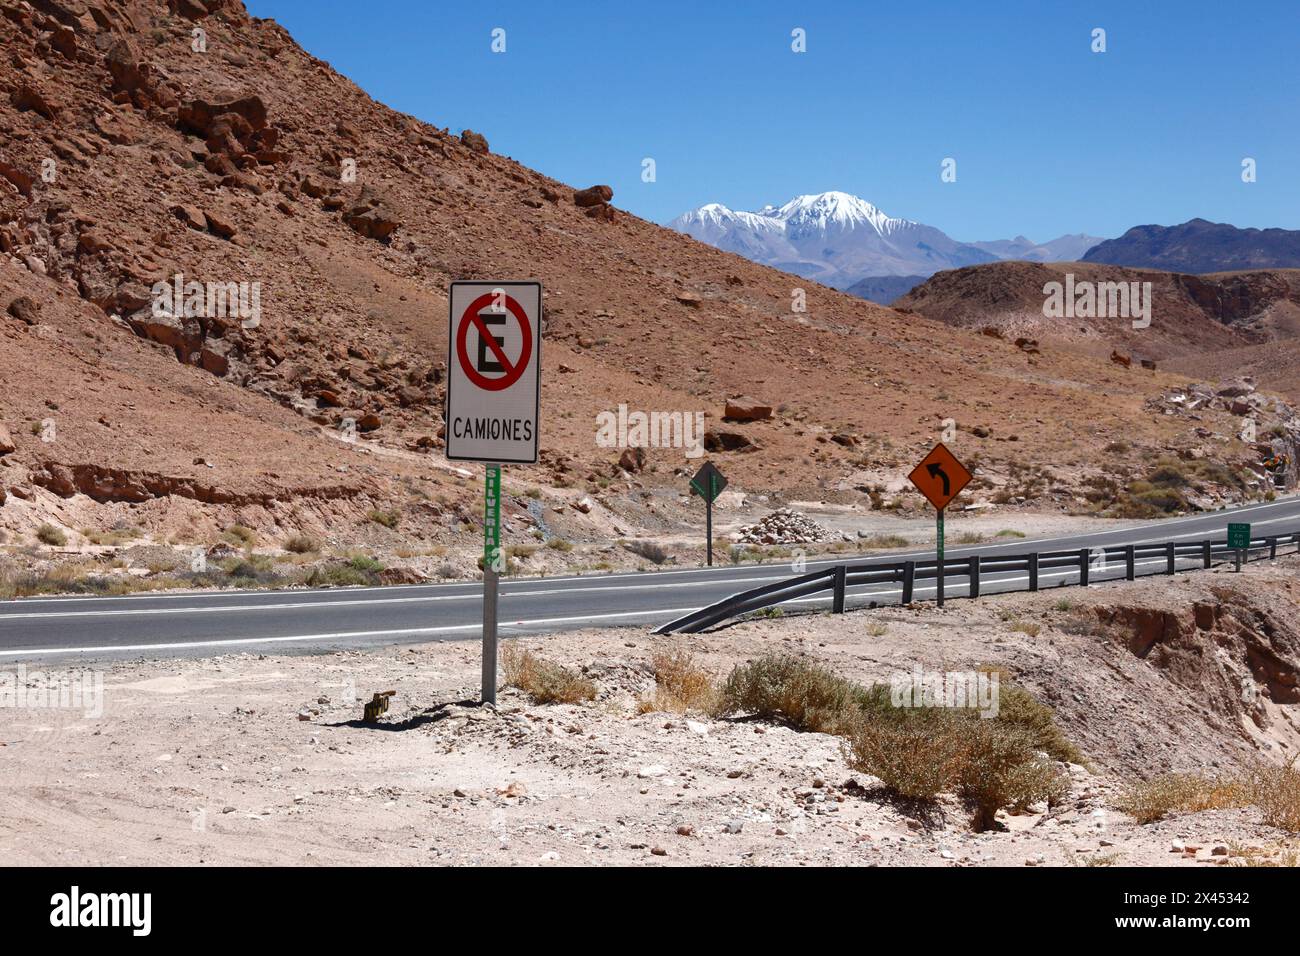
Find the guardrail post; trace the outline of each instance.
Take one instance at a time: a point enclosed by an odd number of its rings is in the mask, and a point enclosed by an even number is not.
[[[1269,550],[1269,556],[1270,560],[1275,560],[1277,556],[1277,538],[1275,537],[1268,538]]]
[[[1091,555],[1089,549],[1085,548],[1080,550],[1079,556],[1080,574],[1080,585],[1086,588],[1089,584],[1090,559]]]
[[[903,576],[902,605],[910,605],[913,601],[915,577],[915,570],[916,566],[914,561],[905,561],[903,564]]]
[[[980,595],[980,572],[981,560],[979,555],[972,555],[969,560],[969,596],[977,599]]]
[[[835,569],[833,583],[834,588],[833,605],[833,613],[844,613],[846,578],[846,569],[844,565],[838,565]]]
[[[1202,551],[1203,565],[1206,570],[1212,567],[1212,541],[1207,540],[1202,542]]]
[[[1126,576],[1126,580],[1131,581],[1135,580],[1135,546],[1128,544],[1125,548]]]
[[[1176,574],[1176,546],[1172,541],[1166,545],[1167,570],[1167,574],[1172,575]]]
[[[1038,579],[1039,573],[1039,553],[1035,552],[1029,555],[1028,569],[1029,581],[1029,591],[1036,591],[1040,588]]]

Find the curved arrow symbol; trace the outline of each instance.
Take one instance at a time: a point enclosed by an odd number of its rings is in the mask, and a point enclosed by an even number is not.
[[[948,496],[950,489],[950,479],[944,471],[941,464],[937,463],[931,463],[926,466],[931,477],[941,479],[943,488],[943,495]]]

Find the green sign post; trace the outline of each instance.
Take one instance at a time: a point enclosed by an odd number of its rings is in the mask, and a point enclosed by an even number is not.
[[[945,598],[944,591],[945,580],[944,561],[944,521],[945,509],[939,508],[937,512],[937,545],[936,549],[937,567],[937,590],[936,594],[938,607],[943,607]]]
[[[483,642],[482,657],[482,691],[484,703],[496,704],[496,680],[498,649],[497,614],[499,575],[505,569],[500,535],[500,509],[501,465],[489,463],[486,467],[485,490],[483,573],[484,584]]]
[[[1235,551],[1236,571],[1240,572],[1244,557],[1248,558],[1251,536],[1251,525],[1247,523],[1229,523],[1228,528],[1228,547]]]
[[[706,462],[690,481],[691,492],[704,498],[706,505],[707,564],[712,567],[713,559],[712,510],[714,502],[727,485],[727,481],[720,471],[710,462]]]

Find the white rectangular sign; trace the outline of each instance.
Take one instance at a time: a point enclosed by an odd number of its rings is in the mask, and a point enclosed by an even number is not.
[[[499,463],[536,463],[538,456],[542,290],[540,282],[456,281],[450,287],[448,371],[445,414],[447,459]]]

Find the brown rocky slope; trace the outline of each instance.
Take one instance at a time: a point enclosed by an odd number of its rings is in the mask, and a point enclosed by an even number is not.
[[[706,411],[733,486],[759,492],[864,498],[863,469],[902,475],[950,417],[963,429],[958,449],[990,475],[1022,460],[1107,468],[1104,447],[1119,437],[1153,450],[1178,450],[1200,441],[1185,421],[1153,413],[1144,402],[1180,381],[1047,350],[1034,355],[1002,342],[875,306],[715,250],[618,210],[604,191],[578,191],[492,152],[485,138],[468,130],[458,136],[388,109],[298,47],[279,24],[251,17],[236,0],[2,0],[0,9],[0,279],[0,421],[10,437],[0,448],[0,524],[16,531],[51,518],[69,527],[129,508],[189,512],[196,523],[346,527],[376,507],[410,506],[414,536],[466,534],[478,510],[476,484],[438,455],[447,289],[453,279],[535,277],[546,284],[543,466],[511,473],[554,497],[590,489],[601,507],[635,525],[679,520],[681,512],[650,495],[655,488],[681,489],[682,451],[652,450],[639,477],[618,469],[619,452],[595,445],[595,415],[625,402],[634,409]],[[204,283],[259,283],[259,315],[155,316],[153,286],[177,276]],[[720,421],[725,399],[741,393],[779,404],[774,418],[742,425]],[[807,292],[806,312],[790,307],[799,286]]]

